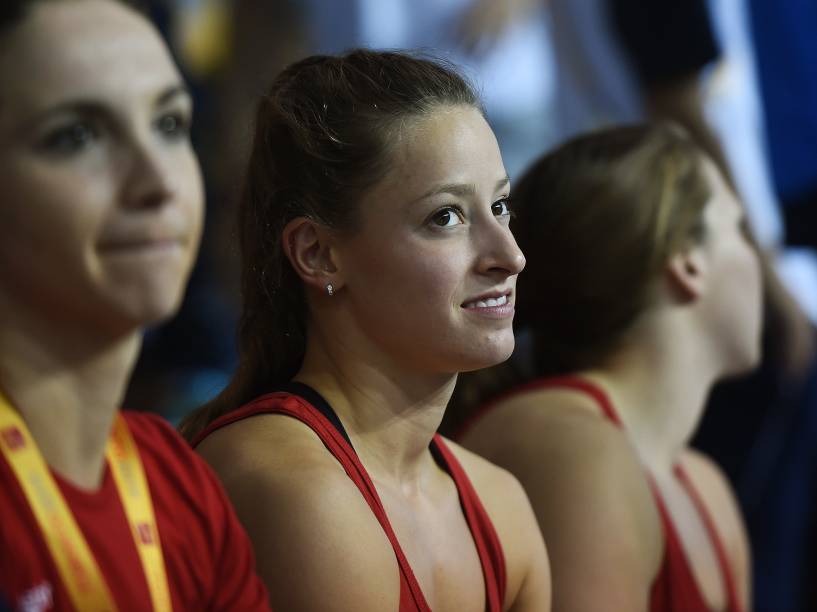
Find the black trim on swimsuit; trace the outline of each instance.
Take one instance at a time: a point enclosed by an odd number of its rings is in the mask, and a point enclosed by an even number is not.
[[[279,390],[294,395],[301,397],[317,409],[336,429],[343,437],[350,446],[354,449],[350,439],[338,416],[331,406],[322,395],[308,385],[296,381],[292,381],[282,386]]]
[[[351,441],[337,414],[325,398],[318,392],[310,386],[300,382],[293,381],[281,386],[279,390],[302,398],[315,407],[336,429],[343,437],[353,450],[355,450]],[[433,440],[428,447],[436,463],[445,470],[448,471],[446,464],[441,452]]]

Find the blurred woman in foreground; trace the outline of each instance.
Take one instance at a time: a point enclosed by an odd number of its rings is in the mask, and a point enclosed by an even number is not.
[[[161,38],[149,22],[124,4],[108,0],[15,0],[3,2],[0,25],[0,183],[4,188],[0,213],[0,610],[268,610],[265,590],[255,575],[250,545],[212,472],[168,425],[156,416],[119,411],[119,404],[140,348],[142,328],[171,316],[178,307],[198,246],[202,219],[202,190],[197,161],[188,138],[192,102]]]

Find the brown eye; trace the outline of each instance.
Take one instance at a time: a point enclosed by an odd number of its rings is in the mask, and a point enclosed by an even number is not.
[[[491,208],[494,215],[498,217],[511,215],[511,211],[509,205],[508,198],[503,198],[492,204]]]
[[[454,208],[448,207],[437,212],[432,218],[434,224],[440,227],[451,227],[463,223],[460,214]]]

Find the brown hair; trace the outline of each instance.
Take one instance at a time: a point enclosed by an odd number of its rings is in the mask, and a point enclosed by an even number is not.
[[[517,216],[511,227],[528,263],[519,278],[515,329],[530,333],[533,363],[527,365],[531,376],[557,375],[602,365],[621,345],[632,325],[651,304],[657,279],[670,256],[704,237],[703,212],[711,192],[702,167],[703,153],[680,128],[661,124],[617,127],[577,136],[535,162],[516,185],[510,201]],[[462,419],[475,407],[501,390],[496,384],[522,383],[526,377],[518,373],[526,366],[517,354],[511,363],[492,371],[462,375],[453,400],[449,423]]]
[[[483,111],[476,92],[452,67],[435,60],[405,53],[355,50],[341,56],[311,56],[288,67],[275,80],[257,110],[255,135],[239,210],[239,233],[242,263],[242,312],[238,328],[240,359],[234,378],[218,397],[192,414],[182,425],[183,434],[191,438],[209,422],[261,394],[292,379],[304,358],[308,312],[303,286],[285,256],[281,244],[282,231],[289,221],[302,215],[341,230],[355,229],[357,204],[364,192],[384,176],[390,168],[393,137],[406,122],[444,106],[468,105]]]

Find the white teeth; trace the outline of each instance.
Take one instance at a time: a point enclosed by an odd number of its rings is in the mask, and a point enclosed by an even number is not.
[[[485,300],[479,300],[474,302],[468,303],[464,306],[467,308],[484,308],[500,306],[507,304],[508,300],[507,295],[503,295],[498,298],[489,298]]]

